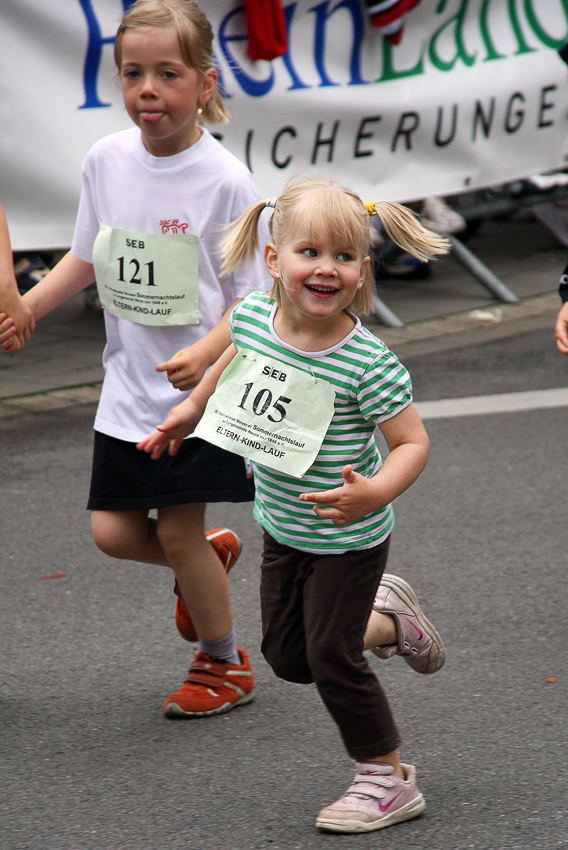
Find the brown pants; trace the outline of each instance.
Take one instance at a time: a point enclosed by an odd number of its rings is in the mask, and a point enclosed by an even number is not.
[[[363,655],[364,634],[376,591],[387,562],[389,539],[373,548],[338,554],[313,555],[281,544],[264,531],[264,549],[261,570],[261,607],[263,638],[261,648],[264,656],[278,677],[294,683],[315,683],[321,698],[337,725],[349,754],[358,761],[380,757],[398,748],[400,741],[385,694]]]

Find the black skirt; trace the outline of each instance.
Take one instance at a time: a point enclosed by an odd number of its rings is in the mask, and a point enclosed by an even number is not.
[[[177,454],[172,456],[165,453],[157,460],[152,460],[149,454],[136,449],[136,445],[95,431],[91,484],[87,510],[146,510],[190,503],[237,502],[253,501],[254,497],[254,481],[244,459],[195,437],[183,441]]]

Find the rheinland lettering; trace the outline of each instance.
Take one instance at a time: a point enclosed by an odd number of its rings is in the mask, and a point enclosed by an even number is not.
[[[300,16],[297,3],[287,4],[285,12],[290,50],[281,58],[288,78],[288,91],[312,88],[293,63],[295,25],[304,30],[309,24],[308,14],[312,16],[312,34],[311,69],[318,79],[317,87],[367,85],[422,75],[426,72],[425,59],[440,72],[449,72],[458,64],[470,67],[476,64],[504,59],[508,56],[534,52],[539,48],[530,45],[524,34],[527,29],[540,44],[555,51],[568,40],[568,0],[553,0],[566,21],[565,29],[551,34],[543,26],[536,10],[540,0],[522,0],[523,18],[512,0],[507,3],[508,27],[492,28],[490,16],[493,9],[493,0],[484,0],[478,13],[469,9],[470,0],[462,0],[457,11],[448,15],[417,49],[417,54],[405,69],[395,67],[396,49],[384,40],[382,44],[382,64],[373,78],[364,78],[361,69],[361,56],[366,27],[365,10],[360,0],[327,0],[313,6]],[[249,75],[242,51],[232,49],[234,44],[240,45],[247,40],[243,6],[230,11],[219,23],[217,39],[223,58],[236,83],[249,96],[259,98],[268,94],[275,84],[275,71],[272,63],[268,66],[264,80]],[[329,23],[337,13],[349,14],[352,28],[344,27],[344,37],[351,40],[351,57],[342,80],[332,79],[326,65],[326,55],[335,51],[328,34]],[[468,51],[464,34],[466,27],[470,30],[476,28],[483,47],[479,52]],[[433,14],[442,17],[447,11],[447,0],[440,0]],[[236,35],[232,31],[234,22],[241,23],[242,31]],[[507,52],[502,44],[510,44],[511,36],[516,46]],[[222,87],[228,92],[228,80],[222,75]],[[453,46],[450,51],[447,47],[448,41]]]
[[[434,19],[432,30],[421,44],[417,44],[417,53],[405,68],[396,67],[396,49],[383,39],[381,65],[371,79],[362,76],[361,57],[365,34],[369,27],[364,6],[359,0],[324,0],[299,13],[297,1],[285,5],[285,14],[290,48],[278,63],[267,63],[266,77],[259,79],[246,72],[248,64],[242,47],[247,38],[243,5],[229,11],[219,22],[216,35],[223,62],[215,57],[222,91],[231,97],[231,82],[252,98],[261,98],[269,94],[275,83],[275,66],[286,75],[288,91],[329,87],[385,84],[394,80],[424,75],[427,63],[441,72],[450,72],[458,65],[468,67],[537,51],[539,45],[557,51],[568,39],[568,0],[548,0],[564,18],[566,25],[549,32],[538,14],[543,6],[542,0],[482,0],[480,10],[470,10],[470,0],[460,0],[457,9],[448,10],[448,0],[439,0],[433,12],[440,20],[439,25]],[[111,105],[100,100],[97,93],[97,84],[103,49],[112,49],[115,34],[104,36],[94,8],[94,0],[78,0],[88,28],[88,38],[83,77],[85,99],[80,109],[107,107]],[[330,23],[337,14],[348,17],[351,25],[342,28],[345,39],[350,39],[350,58],[342,79],[332,79],[325,58],[335,52],[329,30]],[[310,80],[315,76],[317,83],[308,82],[294,63],[294,46],[296,26],[304,31],[311,24]],[[495,3],[502,3],[508,26],[496,27],[491,17]],[[475,51],[466,46],[465,28],[476,29],[482,48]],[[325,129],[328,135],[320,139],[320,144],[331,143],[339,128],[338,121],[337,126]],[[278,132],[284,136],[294,137],[298,130],[288,126]],[[401,134],[412,132],[412,115],[400,129]],[[273,150],[273,161],[284,162],[276,167],[287,167],[280,152]],[[134,0],[122,0],[123,11],[127,11]],[[233,32],[236,26],[242,27],[240,33]]]

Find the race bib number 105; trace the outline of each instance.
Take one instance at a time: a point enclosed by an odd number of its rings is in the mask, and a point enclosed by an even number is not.
[[[296,478],[301,478],[313,463],[320,449],[334,412],[335,391],[328,382],[309,373],[243,348],[235,357],[223,373],[194,434],[229,451]]]

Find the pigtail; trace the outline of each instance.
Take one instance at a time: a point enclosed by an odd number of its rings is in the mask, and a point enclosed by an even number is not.
[[[221,255],[222,259],[221,274],[225,276],[229,274],[249,259],[252,259],[259,246],[258,229],[259,219],[266,206],[266,201],[260,200],[240,215],[229,227],[226,234],[221,243]]]
[[[448,239],[424,227],[413,212],[407,208],[397,203],[385,201],[373,203],[374,210],[379,217],[390,239],[405,251],[425,262],[434,256],[448,253],[451,247]]]

